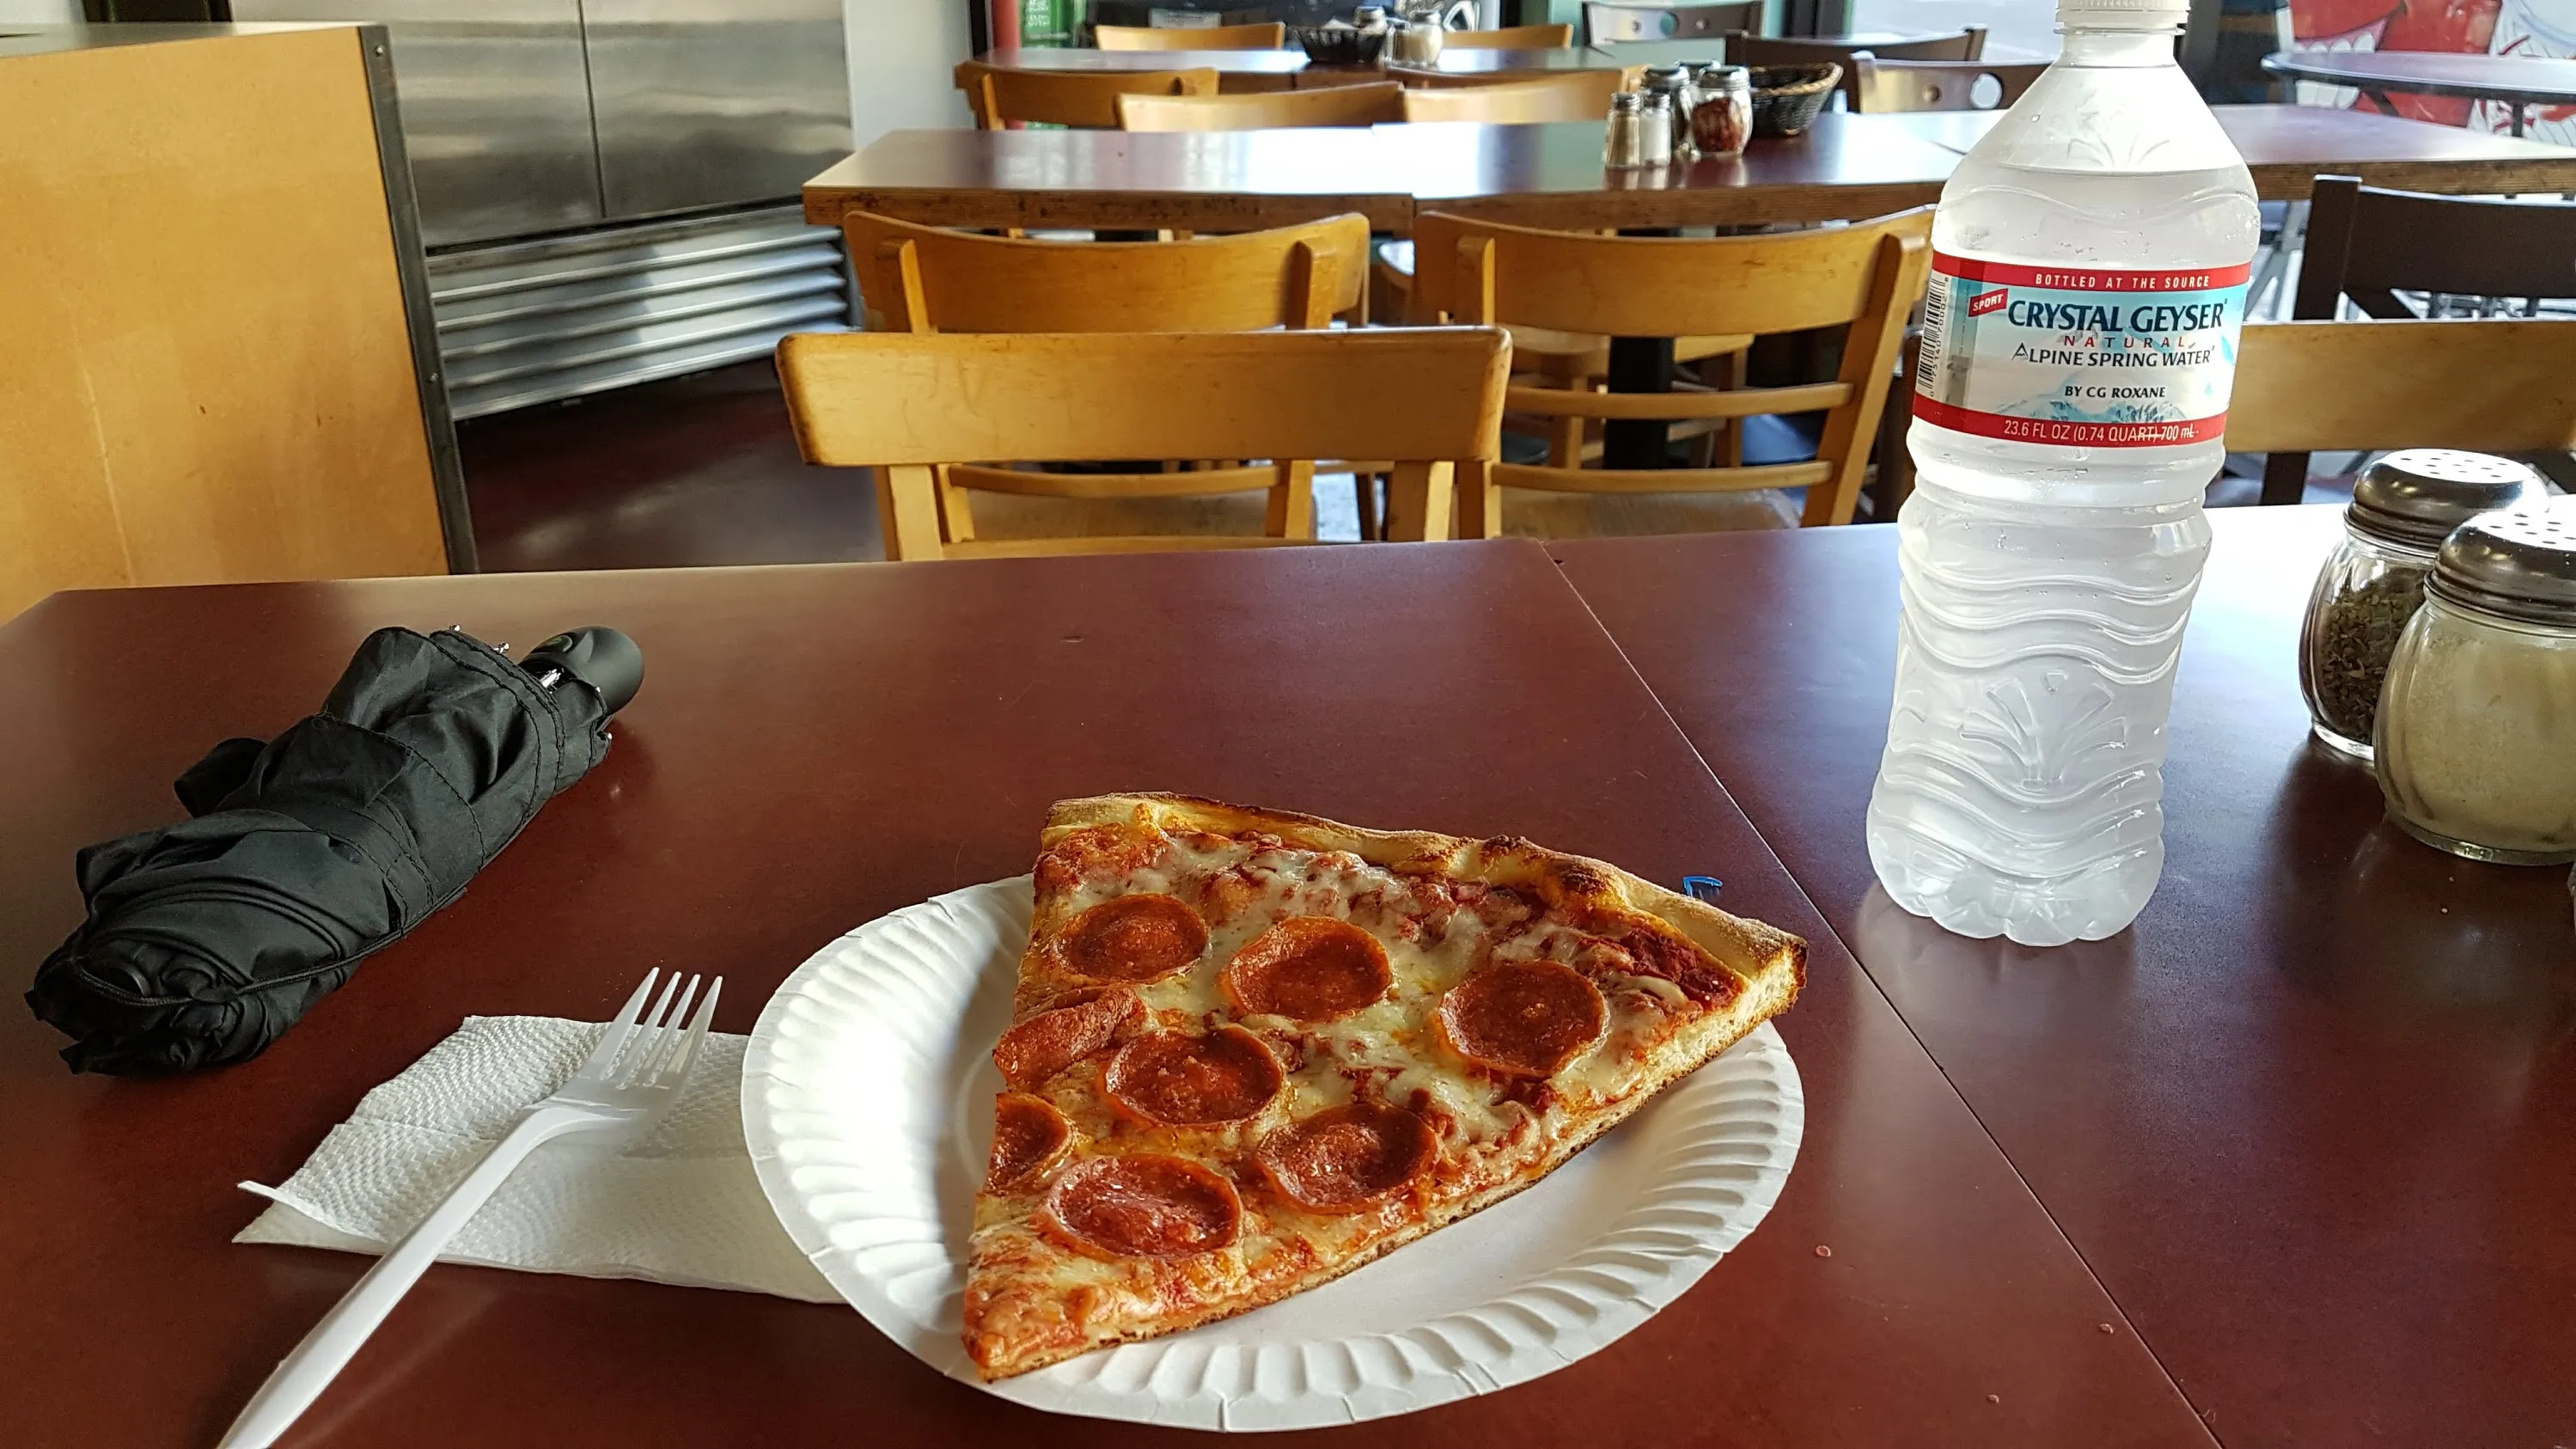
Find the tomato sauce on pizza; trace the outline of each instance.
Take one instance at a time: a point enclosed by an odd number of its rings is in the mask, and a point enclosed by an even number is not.
[[[1604,1131],[1793,1001],[1803,979],[1803,943],[1602,864],[1519,841],[1386,832],[1178,796],[1131,795],[1062,802],[1051,811],[1035,873],[1035,910],[1009,1025],[992,1053],[1005,1082],[976,1213],[964,1314],[965,1347],[987,1380],[1023,1373],[1090,1350],[1185,1329],[1307,1290],[1540,1180]]]

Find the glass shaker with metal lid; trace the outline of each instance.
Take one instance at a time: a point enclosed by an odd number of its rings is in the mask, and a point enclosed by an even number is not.
[[[1612,169],[1633,169],[1642,166],[1642,97],[1636,92],[1623,90],[1612,95],[1605,132],[1604,165]]]
[[[2440,548],[2421,608],[2407,625],[2390,663],[2376,722],[2376,771],[2391,817],[2417,839],[2469,858],[2523,865],[2576,861],[2576,498],[2559,497],[2539,506],[2486,514],[2461,525]]]
[[[1671,93],[1649,89],[1641,94],[1639,105],[1639,166],[1645,168],[1661,168],[1669,165],[1674,159],[1674,113]]]
[[[2374,719],[2390,655],[2419,602],[2442,540],[2458,525],[2479,514],[2534,502],[2547,492],[2538,475],[2525,465],[2491,455],[2420,448],[2394,453],[2371,465],[2356,482],[2352,503],[2345,513],[2345,536],[2320,570],[2303,624],[2299,657],[2300,680],[2319,742],[2365,761],[2371,757]]]
[[[1644,72],[1641,87],[1649,98],[1646,104],[1652,106],[1654,97],[1661,97],[1666,108],[1670,138],[1667,160],[1688,160],[1693,156],[1690,125],[1692,94],[1688,70],[1680,65],[1650,67]]]
[[[1691,75],[1690,129],[1697,157],[1729,157],[1741,154],[1751,133],[1752,98],[1749,71],[1745,66],[1702,62],[1685,64]]]

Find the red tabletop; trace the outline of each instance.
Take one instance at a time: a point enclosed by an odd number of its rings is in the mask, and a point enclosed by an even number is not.
[[[1605,169],[1600,121],[1525,125],[1426,124],[1155,135],[1086,131],[892,131],[809,181],[803,191],[808,220],[832,226],[852,206],[939,225],[1242,228],[1308,221],[1339,211],[1363,211],[1378,229],[1408,231],[1416,209],[1437,207],[1519,224],[1564,227],[1716,225],[1858,219],[1935,201],[1962,154],[1992,122],[1992,113],[1870,114],[1826,112],[1802,138],[1755,140],[1742,156],[1648,171]],[[2266,199],[2305,199],[2317,173],[2354,174],[2375,185],[2452,194],[2576,189],[2576,149],[2349,111],[2279,106],[2216,107]]]
[[[2576,943],[2564,870],[2477,865],[2430,850],[2385,823],[2370,773],[2308,742],[2292,652],[2308,586],[2339,525],[2335,508],[2218,511],[2215,547],[2181,658],[2167,772],[2167,861],[2161,887],[2134,929],[2106,942],[2044,950],[1956,937],[1895,907],[1872,883],[1862,824],[1890,707],[1897,586],[1892,528],[1556,544],[1567,575],[1997,1139],[2220,1439],[2232,1445],[2564,1445],[2576,1434]]]
[[[265,1055],[243,1066],[160,1083],[70,1076],[25,1011],[0,1013],[0,1201],[0,1438],[29,1445],[202,1446],[367,1261],[347,1254],[228,1243],[260,1205],[233,1183],[281,1180],[357,1102],[474,1012],[604,1016],[645,966],[686,966],[730,977],[719,1029],[746,1031],[775,983],[836,933],[908,901],[1026,869],[1049,800],[1108,790],[1160,787],[1462,834],[1514,831],[1663,878],[1719,874],[1728,904],[1810,938],[1810,986],[1781,1026],[1803,1073],[1809,1119],[1799,1161],[1770,1219],[1690,1293],[1604,1352],[1527,1386],[1313,1440],[1486,1449],[1553,1444],[2208,1445],[2201,1425],[1902,1021],[1841,946],[1536,544],[1500,542],[1237,554],[463,578],[61,595],[0,628],[0,819],[0,949],[26,973],[79,915],[70,862],[78,845],[173,818],[168,780],[219,737],[276,731],[312,707],[367,630],[454,624],[521,646],[574,623],[614,622],[641,641],[650,673],[603,766],[550,805],[455,905],[368,962]],[[441,1266],[429,1274],[288,1443],[346,1445],[1205,1443],[1176,1432],[1035,1414],[934,1375],[845,1309],[732,1293]]]

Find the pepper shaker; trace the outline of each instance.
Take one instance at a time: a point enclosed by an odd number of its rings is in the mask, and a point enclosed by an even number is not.
[[[2370,466],[2357,481],[2344,520],[2346,534],[2320,570],[2303,623],[2299,656],[2300,679],[2316,738],[2331,749],[2364,761],[2371,759],[2374,719],[2391,653],[2419,603],[2442,541],[2455,527],[2480,514],[2534,503],[2547,493],[2539,475],[2523,464],[2488,455],[2435,449],[2394,452]]]
[[[1643,146],[1641,133],[1643,124],[1642,97],[1634,91],[1621,91],[1612,96],[1605,132],[1604,163],[1607,168],[1626,170],[1643,166]]]

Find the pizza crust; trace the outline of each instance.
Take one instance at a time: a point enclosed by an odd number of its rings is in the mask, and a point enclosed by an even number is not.
[[[1014,1376],[1104,1348],[1165,1335],[1231,1317],[1322,1285],[1421,1237],[1491,1206],[1540,1181],[1652,1099],[1793,1002],[1805,980],[1805,946],[1799,937],[1738,917],[1599,861],[1547,849],[1514,836],[1477,841],[1429,832],[1374,831],[1307,815],[1239,806],[1177,794],[1123,794],[1062,801],[1050,810],[1041,848],[1051,848],[1074,831],[1101,826],[1133,826],[1230,836],[1270,835],[1297,849],[1341,852],[1398,872],[1432,874],[1528,891],[1553,912],[1607,907],[1643,914],[1669,925],[1742,981],[1730,1000],[1689,1020],[1648,1057],[1639,1086],[1622,1101],[1591,1111],[1529,1168],[1469,1196],[1439,1204],[1341,1257],[1186,1312],[1165,1312],[1116,1334],[1071,1345],[1002,1353],[999,1363],[977,1366],[987,1382]],[[1007,1313],[983,1325],[989,1334],[1014,1338]]]

